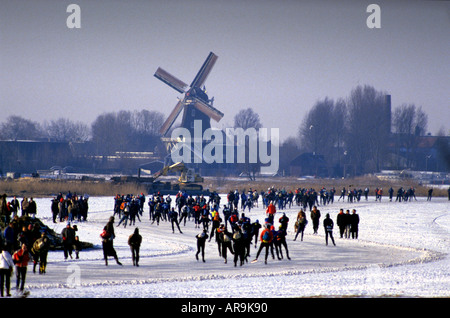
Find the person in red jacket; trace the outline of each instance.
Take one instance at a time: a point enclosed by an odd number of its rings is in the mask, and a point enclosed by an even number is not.
[[[21,249],[15,252],[13,256],[13,260],[15,264],[16,268],[16,290],[19,290],[19,284],[20,286],[20,292],[23,293],[24,291],[24,286],[26,277],[28,262],[30,261],[30,257],[26,244],[22,244],[22,245]]]
[[[274,215],[276,213],[276,209],[275,205],[272,204],[274,203],[270,203],[266,210],[266,214],[270,215]]]
[[[265,248],[265,264],[267,264],[267,260],[269,251],[269,248],[273,239],[273,234],[271,230],[270,229],[270,225],[266,225],[260,236],[260,246],[257,253],[256,257],[252,262],[252,263],[256,262],[263,248]],[[274,257],[273,253],[273,249],[272,251],[272,256]]]
[[[275,212],[276,214],[276,209],[275,205],[272,204],[274,203],[270,203],[267,208],[266,210],[266,214],[269,220],[269,223],[273,224],[274,218]]]

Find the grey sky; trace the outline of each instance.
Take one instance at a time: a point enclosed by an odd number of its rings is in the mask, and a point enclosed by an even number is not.
[[[265,127],[280,128],[280,140],[295,136],[305,114],[317,100],[327,97],[334,99],[346,98],[357,85],[367,84],[392,95],[393,108],[404,103],[415,103],[429,115],[429,131],[436,133],[441,127],[448,133],[450,129],[450,53],[450,1],[330,1],[248,0],[216,1],[212,0],[116,1],[0,0],[0,104],[3,120],[14,113],[36,121],[66,117],[90,124],[100,113],[125,109],[145,109],[161,111],[167,116],[175,105],[180,94],[152,76],[159,66],[189,84],[211,50],[220,57],[206,82],[208,94],[215,97],[215,106],[226,115],[217,127],[232,126],[234,115],[242,108],[251,107],[258,112]],[[75,3],[81,7],[81,29],[70,29],[66,27],[67,5]],[[375,2],[381,6],[381,29],[368,29],[366,6]]]

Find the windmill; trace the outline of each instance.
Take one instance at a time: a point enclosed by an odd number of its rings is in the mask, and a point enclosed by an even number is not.
[[[180,99],[160,129],[160,133],[164,137],[168,132],[183,109],[184,109],[181,126],[189,130],[193,136],[194,120],[202,120],[202,136],[203,131],[211,127],[210,120],[220,121],[224,114],[217,109],[213,107],[213,98],[209,99],[204,87],[204,84],[218,57],[214,53],[210,52],[207,58],[190,85],[188,85],[166,71],[159,67],[155,73],[154,76],[180,93],[184,94],[184,98]]]

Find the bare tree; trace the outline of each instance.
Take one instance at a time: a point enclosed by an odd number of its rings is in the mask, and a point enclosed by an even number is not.
[[[351,163],[356,165],[356,172],[361,173],[379,171],[383,163],[385,156],[387,147],[386,147],[390,132],[390,110],[386,103],[386,94],[375,90],[372,86],[357,86],[351,93],[347,103],[348,111],[348,123],[347,127],[348,131],[346,139],[346,150]]]
[[[254,129],[258,129],[262,127],[259,116],[258,114],[254,112],[252,108],[248,108],[240,111],[235,115],[234,120],[234,128],[241,128],[244,130]],[[245,144],[245,163],[238,163],[239,167],[243,173],[244,173],[248,176],[250,180],[255,180],[256,174],[260,169],[260,163],[250,163],[250,147],[249,143],[251,142],[249,137],[246,137]]]
[[[326,98],[317,102],[313,107],[306,115],[298,132],[299,139],[303,148],[307,151],[311,152],[315,155],[323,155],[328,164],[329,174],[332,174],[332,169],[335,165],[340,166],[340,155],[342,152],[344,142],[346,113],[346,105],[343,100],[339,100],[335,103],[332,99]]]
[[[280,164],[279,168],[283,175],[289,175],[290,173],[290,164],[293,159],[300,155],[302,151],[301,150],[299,143],[299,139],[294,137],[288,137],[280,146]]]
[[[1,124],[0,129],[0,135],[1,139],[6,140],[12,140],[16,141],[19,140],[35,140],[43,137],[44,135],[42,128],[40,124],[34,121],[16,115],[12,115],[7,118],[5,122]]]
[[[242,128],[245,130],[249,128],[253,128],[258,129],[262,127],[259,116],[258,114],[254,112],[252,108],[248,108],[240,111],[235,115],[234,120],[234,128]]]
[[[159,129],[163,123],[164,117],[161,113],[153,111],[152,112],[144,110],[139,112],[134,112],[122,110],[115,113],[106,113],[98,116],[91,126],[92,132],[92,140],[95,144],[99,153],[110,154],[116,151],[146,151],[153,150],[155,146],[159,143]]]
[[[43,129],[47,137],[53,140],[60,141],[64,141],[71,142],[69,141],[80,142],[84,142],[88,140],[90,136],[90,132],[89,127],[85,124],[81,122],[74,122],[69,119],[64,118],[60,118],[49,122],[44,122]]]
[[[399,154],[399,149],[402,148],[406,149],[404,156],[406,160],[406,167],[411,168],[413,164],[413,159],[415,156],[414,149],[416,149],[417,136],[421,136],[425,134],[427,128],[428,116],[423,112],[421,107],[417,108],[414,104],[403,104],[394,110],[393,117],[393,125],[396,136],[396,142],[397,154]],[[399,165],[399,161],[400,157],[397,157],[397,165]]]

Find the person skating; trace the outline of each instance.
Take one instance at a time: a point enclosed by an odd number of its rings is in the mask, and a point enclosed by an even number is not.
[[[32,256],[33,254],[33,273],[35,273],[37,264],[39,264],[39,274],[45,274],[46,272],[47,258],[48,252],[50,248],[50,241],[48,237],[46,236],[45,232],[43,232],[40,238],[35,241],[33,245],[31,251]]]
[[[66,228],[63,229],[61,233],[63,241],[64,260],[65,259],[66,261],[68,257],[72,258],[73,245],[75,240],[75,230],[71,227],[70,223],[67,223]]]
[[[359,219],[359,215],[357,214],[355,209],[353,209],[350,218],[350,231],[352,239],[358,239],[358,231]]]
[[[344,233],[344,237],[348,239],[348,238],[350,238],[351,219],[350,211],[347,209],[344,215],[344,222],[345,226]]]
[[[259,232],[262,226],[261,225],[259,222],[259,220],[256,220],[255,222],[251,224],[250,236],[250,240],[253,240],[253,236],[255,241],[254,246],[256,249],[257,245],[257,244],[259,236]]]
[[[244,263],[245,255],[245,241],[244,236],[240,228],[238,228],[234,230],[234,231],[232,239],[233,243],[234,255],[234,265],[236,268],[238,259],[239,259],[241,267]]]
[[[428,191],[427,201],[431,201],[433,192],[433,188],[430,188]]]
[[[174,207],[172,207],[170,212],[169,213],[169,217],[171,222],[172,228],[172,232],[174,233],[175,226],[174,226],[175,224],[181,234],[183,233],[180,228],[178,220],[178,212],[175,211]]]
[[[263,248],[265,248],[265,264],[267,264],[267,259],[268,257],[270,244],[272,243],[273,238],[273,234],[271,230],[270,229],[270,224],[266,224],[263,231],[261,232],[260,239],[260,246],[257,253],[256,257],[252,262],[252,263],[257,261],[260,254]]]
[[[132,256],[133,266],[139,266],[139,262],[140,256],[139,257],[140,250],[140,246],[142,241],[142,237],[139,233],[139,229],[137,228],[136,227],[133,234],[129,236],[128,240],[128,244],[130,247]]]
[[[202,257],[202,261],[205,262],[205,243],[208,238],[207,230],[203,230],[203,232],[197,235],[196,234],[197,244],[197,252],[195,255],[196,259],[199,260],[198,256],[201,252]]]
[[[151,224],[153,224],[155,221],[156,220],[157,222],[158,227],[159,225],[162,214],[162,210],[163,210],[162,206],[160,202],[157,202],[154,208],[154,214],[153,219]]]
[[[125,228],[126,228],[128,220],[129,220],[130,214],[131,213],[130,210],[131,209],[130,204],[129,202],[123,202],[123,210],[122,208],[123,215],[118,224],[117,227],[121,225],[123,221],[124,227]]]
[[[297,215],[296,226],[296,234],[294,238],[294,240],[295,242],[297,238],[300,233],[301,233],[301,241],[303,241],[304,230],[308,222],[306,218],[306,215],[302,208]]]
[[[0,248],[1,252],[0,259],[0,281],[1,293],[1,297],[4,297],[4,291],[6,288],[6,296],[9,297],[11,296],[10,291],[10,280],[14,265],[14,262],[11,255],[7,249],[1,249],[1,246]]]
[[[280,223],[282,228],[285,230],[287,230],[289,221],[289,216],[288,218],[284,212],[283,215],[279,220],[279,224]]]
[[[346,223],[346,217],[344,213],[343,209],[340,209],[339,213],[338,213],[336,221],[337,225],[339,228],[340,238],[344,238],[343,237],[345,231]]]
[[[330,217],[330,215],[328,214],[326,214],[326,218],[324,219],[323,224],[325,232],[325,235],[326,245],[328,245],[328,237],[329,235],[331,239],[334,246],[336,246],[333,236],[332,232],[333,230],[334,223]]]
[[[183,225],[186,226],[186,219],[187,221],[189,207],[186,205],[184,205],[181,210],[181,216],[179,222],[180,224],[184,219]]]
[[[105,226],[100,236],[102,240],[102,246],[105,263],[106,267],[108,264],[108,256],[113,256],[116,261],[117,264],[122,266],[122,264],[119,260],[116,252],[113,245],[113,240],[115,239],[114,224],[114,216],[110,217],[108,222]]]
[[[278,250],[277,254],[277,256],[279,251],[280,258],[283,259],[282,247],[284,247],[286,252],[286,256],[288,260],[292,260],[291,259],[289,256],[288,245],[287,247],[286,237],[287,233],[285,228],[281,225],[280,225],[279,229],[277,232],[276,238],[274,239],[274,243],[277,250]]]
[[[211,241],[213,237],[215,237],[217,233],[217,229],[219,228],[222,221],[222,219],[221,219],[218,211],[213,211],[212,223],[212,227],[211,232],[209,237],[209,241]]]
[[[232,248],[232,235],[226,228],[222,227],[221,226],[219,234],[219,238],[221,242],[221,255],[224,259],[224,263],[227,263],[227,250],[229,250],[231,254],[235,254]]]
[[[79,239],[79,236],[75,236],[74,248],[76,257],[76,259],[79,259],[79,254],[82,249],[82,244]]]
[[[319,224],[321,215],[320,210],[317,209],[317,206],[313,206],[311,213],[311,219],[313,223],[313,226],[314,234],[317,234],[318,232]]]
[[[17,250],[14,254],[13,256],[13,260],[15,264],[16,270],[16,288],[17,292],[23,294],[24,292],[24,287],[26,278],[28,262],[30,261],[30,255],[27,248],[26,244],[22,244],[21,249]]]
[[[272,203],[270,203],[267,208],[266,211],[266,216],[270,219],[270,223],[274,224],[273,223],[275,214],[276,214],[276,208],[274,204]]]

